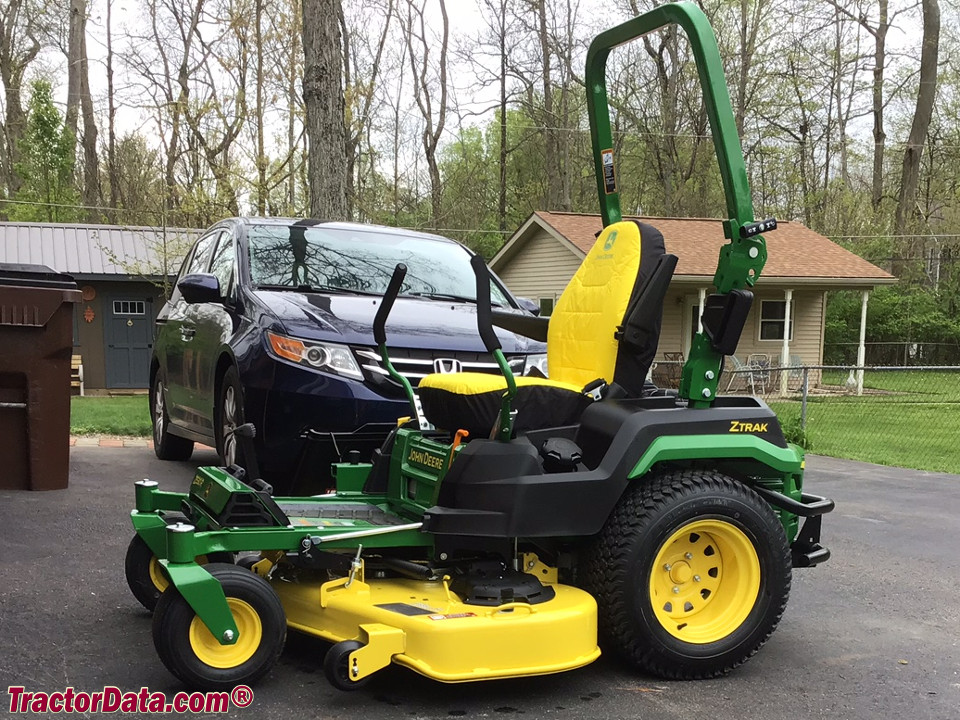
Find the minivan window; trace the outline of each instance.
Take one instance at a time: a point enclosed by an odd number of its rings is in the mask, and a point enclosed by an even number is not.
[[[220,230],[205,236],[199,240],[188,267],[185,274],[201,273],[205,272],[208,265],[209,258],[215,242],[220,235]]]
[[[232,289],[234,266],[233,237],[230,233],[224,232],[221,236],[210,265],[210,273],[217,277],[220,286],[221,296],[228,299],[232,293]]]
[[[476,300],[476,284],[468,252],[457,243],[403,235],[336,228],[291,226],[252,226],[248,232],[248,240],[251,281],[258,286],[284,287],[380,294],[385,291],[396,265],[402,261],[408,268],[401,294],[453,300]],[[494,305],[510,306],[506,296],[496,284],[491,283],[491,300]]]

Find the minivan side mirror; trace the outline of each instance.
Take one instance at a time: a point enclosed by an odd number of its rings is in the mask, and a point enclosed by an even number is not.
[[[218,278],[212,274],[202,273],[193,273],[185,276],[177,282],[177,287],[186,301],[193,304],[222,301]]]
[[[539,303],[529,298],[523,297],[515,297],[520,307],[525,310],[536,316],[540,316],[540,308]]]

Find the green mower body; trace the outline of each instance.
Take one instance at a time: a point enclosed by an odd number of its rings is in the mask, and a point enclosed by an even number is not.
[[[370,463],[356,458],[332,466],[332,493],[310,497],[278,497],[242,468],[200,467],[188,493],[164,492],[151,481],[136,482],[135,537],[127,558],[127,580],[142,603],[155,612],[154,637],[162,661],[188,685],[217,689],[254,681],[273,667],[287,626],[335,643],[323,667],[335,686],[352,690],[391,661],[447,682],[547,673],[580,667],[599,656],[598,642],[640,669],[673,678],[713,677],[747,660],[774,630],[786,604],[792,568],[818,565],[830,556],[820,544],[820,519],[834,504],[804,490],[804,451],[786,441],[774,412],[757,397],[716,397],[723,356],[733,352],[767,255],[761,232],[776,228],[774,221],[755,222],[745,170],[714,36],[703,13],[689,2],[665,5],[598,36],[588,52],[587,87],[600,203],[608,246],[623,230],[605,84],[605,60],[612,47],[674,22],[687,32],[696,58],[727,199],[726,245],[721,252],[715,282],[677,394],[622,394],[604,386],[573,423],[518,431],[515,403],[524,384],[513,376],[496,342],[491,315],[485,266],[477,261],[479,331],[505,377],[489,439],[469,436],[458,427],[432,429],[412,388],[389,364],[384,323],[406,272],[398,265],[374,329],[386,367],[411,398],[412,418],[402,419]],[[650,305],[665,292],[673,266],[663,262],[618,331],[620,343],[649,341]]]

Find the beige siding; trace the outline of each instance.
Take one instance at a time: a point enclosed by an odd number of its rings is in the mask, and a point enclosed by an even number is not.
[[[795,324],[789,354],[799,356],[804,364],[820,364],[822,357],[822,335],[824,324],[824,291],[800,290],[793,293],[793,317]],[[671,288],[665,299],[662,327],[657,357],[661,359],[666,352],[687,352],[693,319],[691,306],[698,303],[697,288]],[[764,353],[778,360],[782,350],[782,341],[759,340],[760,301],[765,300],[784,300],[782,290],[766,290],[758,292],[746,322],[736,353],[738,358],[746,363],[747,356],[753,353]]]
[[[661,331],[657,354],[657,358],[662,358],[665,352],[683,352],[683,316],[684,306],[682,302],[685,293],[671,288],[665,296]]]
[[[579,257],[544,230],[541,230],[526,243],[521,251],[496,272],[513,294],[534,299],[559,297],[578,268],[581,262]]]
[[[793,294],[793,318],[795,325],[790,346],[790,356],[798,355],[804,364],[819,364],[822,357],[822,338],[824,303],[824,292],[816,290],[795,290]],[[763,353],[778,361],[782,351],[782,340],[759,340],[760,328],[759,324],[761,300],[784,300],[783,290],[763,290],[758,291],[749,315],[736,354],[740,360],[746,362],[747,356],[753,353]]]

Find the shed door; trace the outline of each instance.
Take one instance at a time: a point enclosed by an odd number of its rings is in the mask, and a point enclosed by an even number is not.
[[[152,345],[153,323],[154,319],[152,298],[141,296],[113,296],[106,309],[105,328],[105,368],[107,388],[125,388],[146,389],[149,385],[149,368]]]

